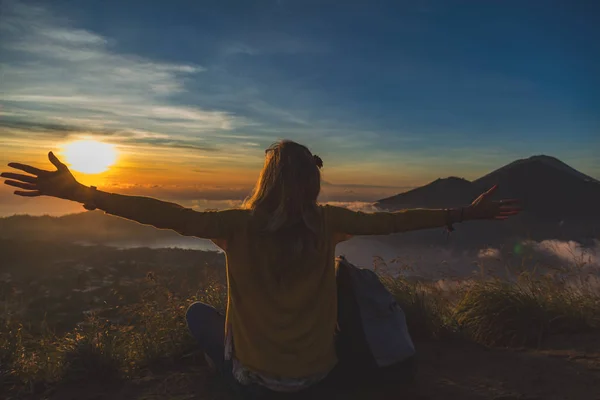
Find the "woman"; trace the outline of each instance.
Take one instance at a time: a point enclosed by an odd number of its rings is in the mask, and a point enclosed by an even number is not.
[[[209,239],[225,250],[227,261],[228,305],[225,317],[209,306],[201,303],[191,305],[187,314],[188,326],[213,364],[238,392],[259,394],[270,391],[293,392],[308,388],[326,377],[337,363],[334,342],[337,312],[334,252],[337,244],[353,235],[377,235],[446,226],[465,220],[486,219],[502,220],[520,212],[513,199],[497,203],[489,199],[495,187],[483,194],[468,207],[459,209],[412,209],[395,212],[363,213],[328,205],[319,205],[321,159],[304,146],[291,141],[280,141],[266,150],[266,160],[253,193],[241,209],[200,212],[155,199],[106,193],[78,183],[63,163],[49,152],[49,159],[58,170],[46,171],[13,162],[9,166],[30,174],[2,173],[6,184],[20,188],[14,194],[29,197],[47,195],[79,202],[87,209],[101,209],[108,213],[160,228],[175,230],[181,234]]]

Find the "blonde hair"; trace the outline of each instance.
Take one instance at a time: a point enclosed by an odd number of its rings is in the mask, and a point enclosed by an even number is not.
[[[252,210],[254,216],[260,216],[261,223],[260,228],[263,233],[278,233],[277,237],[281,237],[283,246],[297,254],[311,249],[320,229],[318,215],[317,199],[320,193],[322,160],[317,156],[312,154],[307,147],[289,140],[282,140],[270,146],[266,151],[265,162],[252,194],[244,203],[244,208]]]

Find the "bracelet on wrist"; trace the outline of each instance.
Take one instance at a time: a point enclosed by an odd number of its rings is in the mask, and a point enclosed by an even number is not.
[[[446,209],[446,229],[448,233],[452,232],[456,229],[453,226],[454,221],[452,219],[452,213],[453,209]]]

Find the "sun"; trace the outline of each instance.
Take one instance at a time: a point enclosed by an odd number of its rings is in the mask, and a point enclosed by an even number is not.
[[[68,143],[63,146],[63,154],[66,162],[72,170],[89,174],[98,174],[106,171],[117,161],[117,151],[114,145],[94,140],[79,140]]]

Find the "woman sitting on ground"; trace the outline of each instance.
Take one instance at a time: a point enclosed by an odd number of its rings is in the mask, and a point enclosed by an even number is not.
[[[379,235],[445,226],[463,220],[486,219],[505,219],[519,211],[513,200],[498,202],[490,201],[491,189],[464,209],[411,209],[394,212],[365,213],[316,203],[320,190],[322,161],[304,146],[291,141],[281,141],[267,149],[265,163],[253,193],[240,209],[200,212],[156,199],[107,193],[78,183],[65,165],[50,152],[49,159],[58,170],[46,171],[14,162],[8,165],[32,175],[2,173],[6,184],[20,188],[15,194],[28,197],[46,195],[79,202],[87,209],[99,209],[111,214],[163,229],[172,229],[184,235],[210,239],[225,251],[227,260],[228,300],[226,317],[207,304],[197,303],[190,306],[187,315],[189,329],[214,365],[236,391],[249,394],[269,391],[290,392],[303,390],[324,379],[337,364],[334,340],[337,316],[336,281],[334,266],[336,244],[354,235]]]

